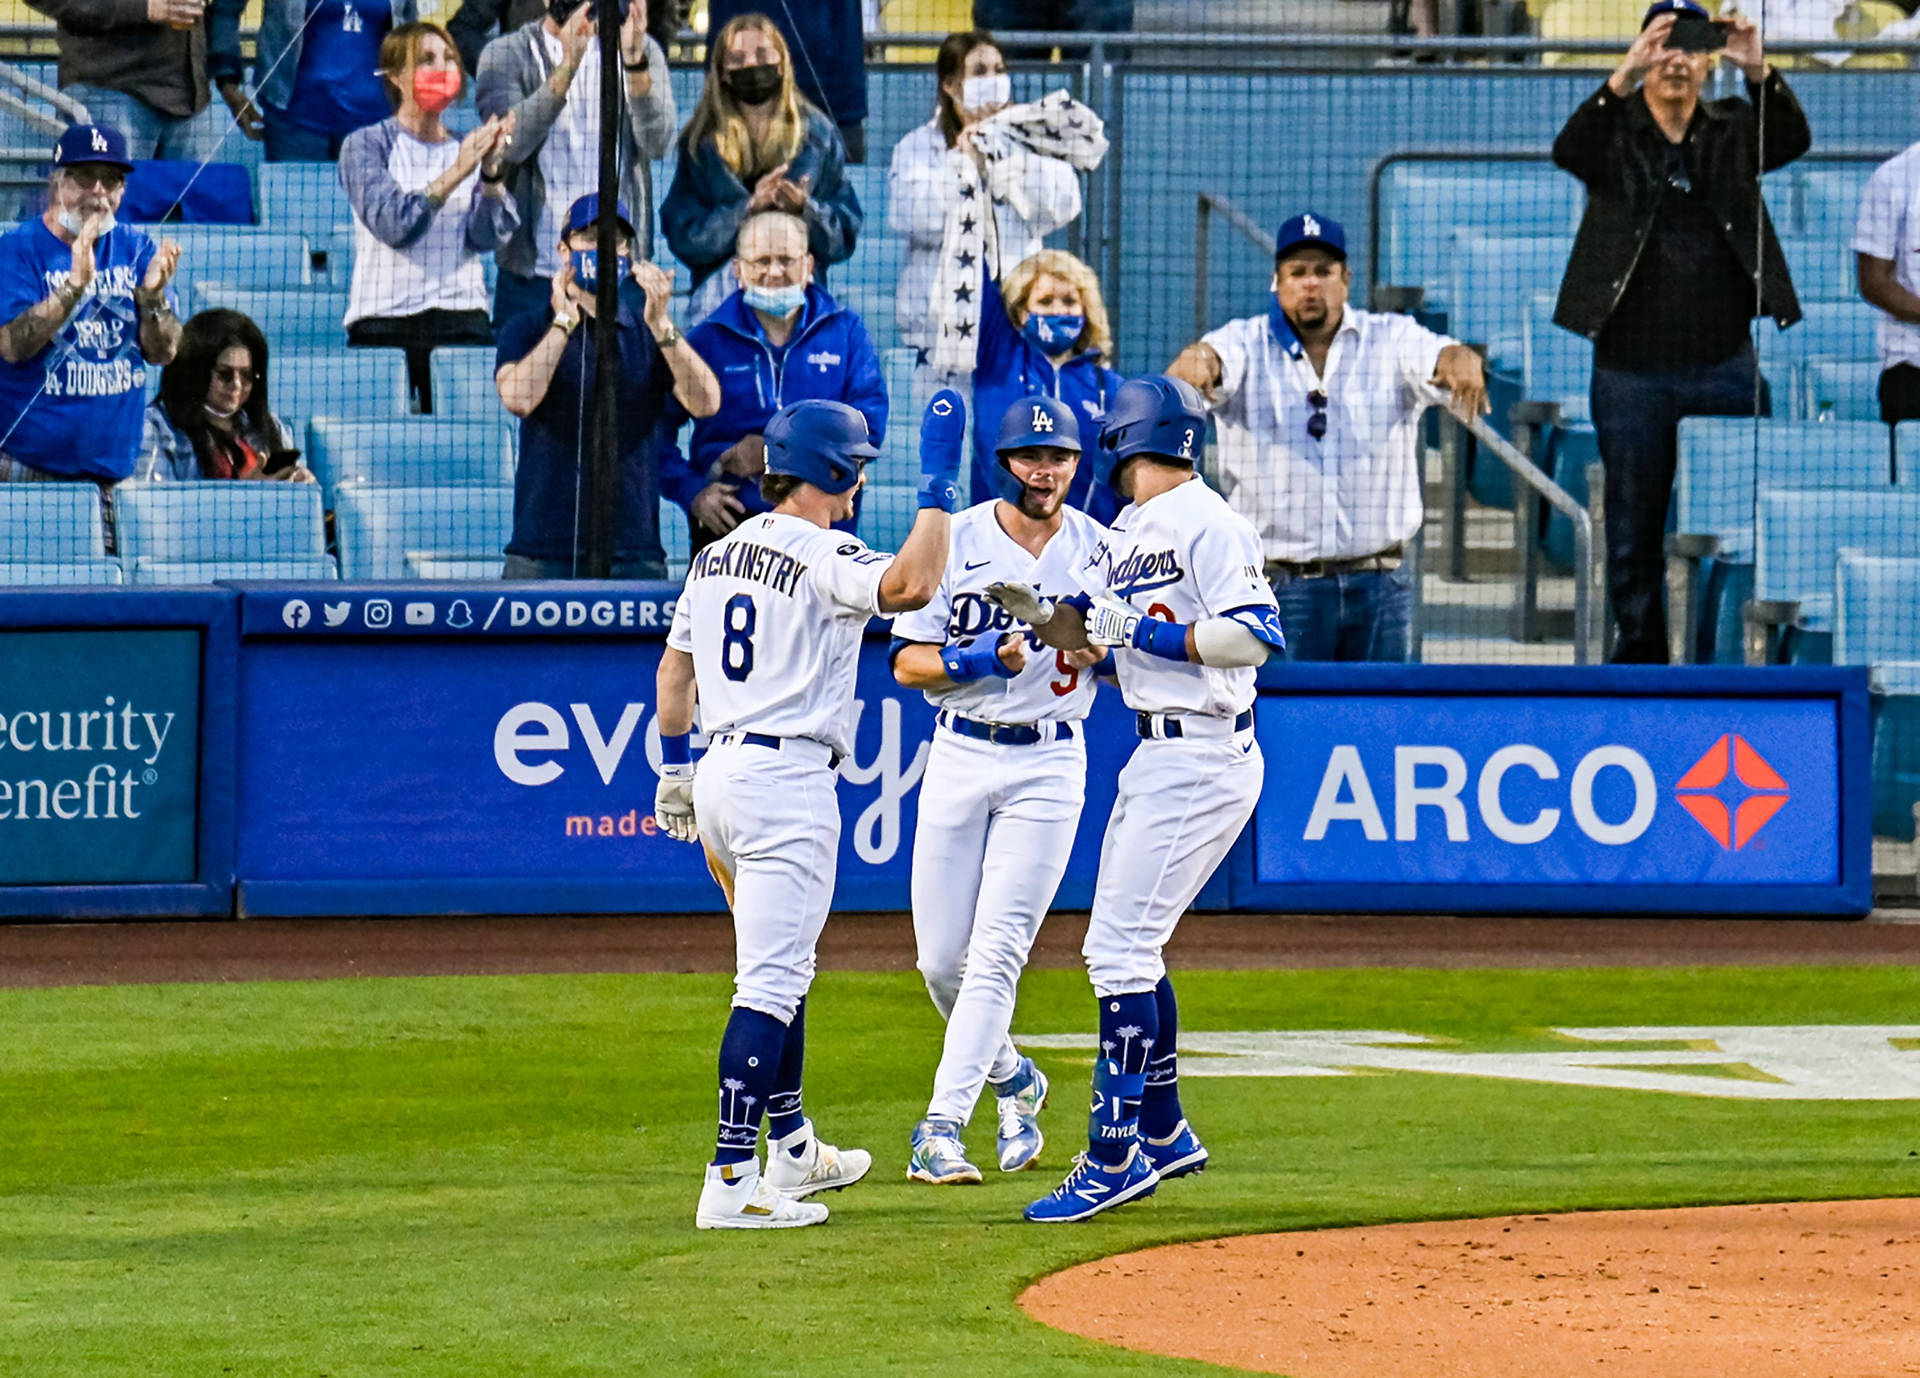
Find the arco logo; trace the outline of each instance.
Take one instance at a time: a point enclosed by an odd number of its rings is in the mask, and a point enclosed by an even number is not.
[[[1742,849],[1789,800],[1789,785],[1741,735],[1725,734],[1676,782],[1676,799],[1725,850]],[[1730,772],[1736,784],[1726,788]]]

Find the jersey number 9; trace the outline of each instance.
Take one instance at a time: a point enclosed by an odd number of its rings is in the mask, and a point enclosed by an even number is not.
[[[730,681],[743,682],[751,675],[754,664],[754,648],[752,639],[757,621],[757,609],[752,596],[745,594],[736,594],[725,603],[723,624],[724,632],[721,651],[721,670]]]

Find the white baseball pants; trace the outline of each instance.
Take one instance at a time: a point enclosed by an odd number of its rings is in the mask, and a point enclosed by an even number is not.
[[[1227,737],[1142,740],[1118,777],[1118,795],[1103,841],[1096,891],[1083,951],[1097,996],[1152,991],[1166,971],[1161,952],[1189,905],[1223,859],[1249,819],[1263,783],[1264,762],[1251,728]]]
[[[921,788],[912,863],[911,894],[919,967],[935,1005],[948,1024],[927,1115],[967,1123],[988,1079],[1003,1080],[1017,1072],[1020,1056],[1009,1037],[1019,977],[1066,868],[1084,800],[1085,760],[1082,724],[1076,724],[1073,739],[1019,746],[989,743],[936,728]]]
[[[736,982],[732,1002],[790,1023],[815,974],[815,947],[828,915],[835,883],[841,819],[835,792],[836,778],[826,746],[789,738],[777,749],[727,739],[711,746],[696,770],[694,792],[696,820],[712,871],[729,898],[736,938]]]

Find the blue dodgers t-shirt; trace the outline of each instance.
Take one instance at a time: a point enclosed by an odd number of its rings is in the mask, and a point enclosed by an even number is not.
[[[319,133],[340,137],[389,117],[392,111],[377,70],[380,45],[392,27],[392,0],[308,0],[308,20],[291,99],[281,115],[291,124]]]
[[[131,475],[142,436],[147,368],[139,343],[139,318],[133,294],[158,248],[145,232],[118,225],[95,244],[95,275],[86,293],[52,341],[32,358],[14,366],[0,360],[0,452],[47,472],[119,481]],[[0,237],[0,321],[11,321],[68,280],[73,250],[37,217]]]

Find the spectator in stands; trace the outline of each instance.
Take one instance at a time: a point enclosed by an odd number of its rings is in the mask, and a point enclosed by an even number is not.
[[[724,25],[709,46],[707,78],[700,101],[681,136],[676,174],[661,207],[661,226],[670,248],[691,271],[695,295],[688,317],[697,323],[740,285],[727,274],[742,224],[749,215],[771,208],[800,216],[808,225],[810,250],[817,274],[851,256],[863,217],[856,194],[843,175],[845,152],[832,121],[798,93],[785,40],[766,16],[748,13]]]
[[[1421,415],[1442,388],[1464,416],[1486,410],[1485,373],[1477,353],[1400,315],[1357,311],[1347,304],[1351,281],[1343,228],[1329,217],[1309,212],[1289,218],[1277,232],[1272,304],[1264,314],[1230,322],[1186,348],[1167,371],[1201,391],[1217,419],[1214,474],[1224,498],[1257,527],[1293,661],[1408,661],[1414,590],[1409,548],[1422,523],[1424,508],[1418,452]]]
[[[567,207],[598,187],[600,59],[592,4],[584,0],[552,0],[546,18],[496,39],[484,50],[476,79],[476,102],[482,118],[514,116],[515,128],[505,149],[509,190],[518,209],[519,227],[499,252],[494,318],[496,328],[517,315],[544,308],[552,294],[552,276],[559,266],[555,253]],[[651,257],[654,204],[651,162],[667,153],[677,120],[664,51],[647,32],[649,0],[629,0],[619,36],[624,113],[619,140],[622,200],[640,211],[638,257]]]
[[[1920,142],[1875,169],[1863,193],[1852,243],[1861,297],[1884,313],[1876,331],[1880,375],[1878,396],[1881,418],[1889,425],[1920,418],[1920,271],[1920,204]]]
[[[254,68],[261,75],[256,103],[243,96],[235,103],[245,71],[239,40],[239,6],[224,5],[210,17],[208,70],[248,138],[264,138],[267,161],[335,162],[341,155],[343,141],[351,132],[384,119],[390,112],[379,56],[388,33],[417,19],[417,0],[263,0]]]
[[[1134,0],[973,0],[973,23],[977,29],[1017,31],[1058,31],[1107,33],[1131,31],[1134,21]],[[1049,61],[1052,55],[1050,48],[1019,47],[1009,54],[1017,60]],[[1085,55],[1086,47],[1078,45],[1061,50],[1063,59],[1069,62]],[[1109,50],[1118,56],[1125,50]]]
[[[971,372],[975,416],[1001,417],[1017,399],[1040,392],[1058,398],[1074,408],[1083,426],[1095,429],[1122,377],[1107,364],[1114,346],[1098,278],[1087,264],[1062,250],[1041,249],[1016,265],[1001,284],[980,268],[970,248],[953,267],[979,278],[951,276],[943,269],[933,292],[937,331],[932,367],[944,376],[956,379]],[[1017,497],[1017,489],[994,453],[994,429],[974,426],[971,501]],[[1106,485],[1095,485],[1090,463],[1075,472],[1067,502],[1105,522],[1117,514],[1118,502]]]
[[[1780,74],[1765,61],[1759,28],[1738,18],[1725,31],[1725,57],[1745,75],[1748,95],[1703,103],[1699,96],[1714,59],[1692,39],[1708,16],[1693,0],[1658,0],[1645,14],[1642,31],[1614,73],[1572,114],[1553,145],[1554,162],[1586,184],[1587,205],[1556,304],[1555,323],[1596,342],[1590,406],[1606,477],[1604,501],[1609,590],[1618,631],[1614,661],[1663,664],[1669,659],[1664,593],[1664,534],[1676,462],[1678,421],[1685,416],[1767,414],[1771,402],[1749,337],[1749,318],[1764,313],[1784,329],[1800,319],[1799,305],[1761,193],[1758,176],[1797,159],[1811,144],[1807,119]]]
[[[58,85],[64,93],[85,104],[93,123],[122,132],[131,157],[142,160],[158,158],[203,161],[217,153],[216,130],[194,117],[208,105],[208,10],[205,0],[128,0],[114,5],[101,0],[29,0],[30,7],[54,20],[58,27]],[[242,0],[214,0],[215,21],[237,25]],[[221,92],[239,119],[247,108],[244,96],[236,85]]]
[[[721,407],[711,417],[695,420],[686,458],[671,447],[662,462],[662,493],[687,510],[693,548],[697,550],[731,531],[745,516],[769,510],[757,483],[765,468],[761,431],[781,406],[808,398],[845,402],[864,414],[874,445],[882,444],[890,409],[878,356],[861,319],[813,283],[806,222],[786,212],[764,211],[751,216],[741,228],[736,264],[743,285],[688,335],[691,343],[721,379]],[[686,416],[677,407],[669,411],[670,434],[676,434]]]
[[[244,314],[224,308],[200,312],[185,323],[176,355],[162,372],[159,396],[147,407],[144,439],[134,478],[144,481],[186,481],[202,479],[272,479],[314,483],[315,477],[302,462],[291,431],[268,407],[268,346],[258,327]]]
[[[521,420],[513,534],[507,547],[504,579],[569,578],[585,574],[582,456],[593,446],[596,365],[597,195],[577,199],[568,213],[556,256],[559,260],[548,305],[507,322],[500,331],[496,384],[505,406]],[[665,578],[666,568],[658,531],[660,448],[672,438],[661,425],[670,395],[684,412],[698,419],[712,416],[720,402],[720,388],[712,371],[670,321],[672,278],[654,263],[630,257],[637,237],[628,208],[617,206],[620,223],[620,306],[615,326],[620,370],[616,406],[622,442],[609,521],[615,578]]]
[[[0,433],[0,482],[70,480],[95,482],[105,490],[131,475],[141,442],[146,364],[164,364],[173,358],[182,332],[166,289],[179,263],[180,249],[115,220],[131,165],[123,136],[107,126],[77,125],[64,132],[54,149],[46,212],[0,236]]]
[[[507,160],[516,128],[514,115],[494,116],[458,141],[444,126],[441,113],[458,98],[465,80],[451,37],[438,24],[415,22],[395,28],[380,46],[379,67],[395,114],[346,137],[339,170],[354,217],[356,246],[346,324],[350,345],[405,349],[411,383],[424,411],[431,411],[430,354],[436,346],[491,345],[494,341],[481,256],[501,249],[520,228],[519,213],[505,186]]]
[[[465,0],[447,23],[468,70],[477,71],[485,47],[490,40],[502,33],[510,33],[544,18],[547,13],[546,0]],[[647,7],[646,29],[663,51],[673,44],[684,22],[689,0],[652,0]]]
[[[929,303],[941,257],[955,218],[989,203],[996,231],[997,259],[991,270],[1021,262],[1042,248],[1044,236],[1078,218],[1082,208],[1081,188],[1075,165],[1016,136],[991,142],[996,156],[989,160],[975,138],[982,121],[1011,105],[1012,93],[1005,59],[991,34],[978,30],[949,35],[937,52],[935,117],[911,131],[895,147],[889,173],[888,218],[890,226],[909,240],[897,296],[896,317],[902,342],[918,350],[924,365],[936,335]]]
[[[865,163],[865,121],[868,111],[862,4],[857,0],[710,0],[708,32],[717,33],[735,18],[764,9],[785,40],[792,57],[795,81],[803,98],[827,115],[842,137],[847,163]]]

